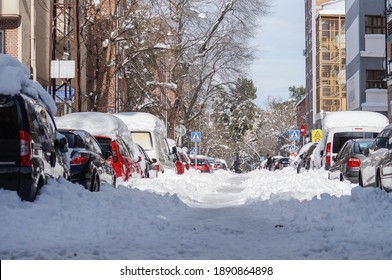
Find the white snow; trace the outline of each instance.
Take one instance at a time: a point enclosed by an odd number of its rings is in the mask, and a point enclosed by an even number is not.
[[[380,113],[367,111],[341,111],[339,112],[327,112],[325,117],[323,120],[323,130],[326,130],[330,128],[345,127],[353,127],[357,126],[364,127],[378,127],[382,129],[389,124],[388,118]]]
[[[112,114],[116,117],[122,120],[127,126],[130,131],[151,131],[156,132],[164,137],[167,137],[167,132],[166,127],[163,121],[157,117],[149,113],[141,112],[124,112],[122,113]]]
[[[56,118],[56,124],[58,128],[62,128],[69,129],[69,128],[82,129],[87,131],[93,135],[110,137],[113,140],[120,136],[122,137],[127,144],[131,147],[133,146],[133,143],[131,135],[125,123],[118,118],[108,113],[94,112],[79,112],[75,113],[69,114]]]
[[[15,58],[4,54],[0,54],[0,93],[5,94],[14,94],[23,93],[33,98],[41,100],[51,114],[55,115],[57,109],[54,101],[50,94],[47,92],[45,90],[38,82],[30,80],[30,70],[25,66],[21,62]]]
[[[44,187],[34,203],[20,201],[16,192],[0,189],[0,259],[145,259],[149,260],[160,259],[278,259],[338,259],[392,259],[392,247],[388,238],[392,233],[392,195],[375,188],[361,188],[348,182],[328,181],[326,171],[318,170],[297,174],[294,169],[288,168],[281,171],[258,170],[245,174],[236,174],[225,171],[218,171],[212,174],[202,174],[193,170],[179,176],[169,170],[155,179],[134,179],[127,184],[123,183],[116,189],[104,186],[101,192],[91,193],[80,186],[64,181],[52,181]]]

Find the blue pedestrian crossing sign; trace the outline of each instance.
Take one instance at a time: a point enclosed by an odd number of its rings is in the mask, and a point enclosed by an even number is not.
[[[289,140],[292,141],[298,141],[300,138],[300,130],[290,130],[289,133]]]
[[[201,132],[191,132],[191,142],[201,142]]]

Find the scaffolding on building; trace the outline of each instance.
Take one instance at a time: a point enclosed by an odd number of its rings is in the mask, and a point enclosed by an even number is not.
[[[321,15],[320,13],[317,23],[317,37],[316,60],[317,70],[316,74],[317,86],[316,102],[317,106],[317,112],[326,111],[342,111],[346,110],[346,92],[345,69],[345,62],[346,58],[345,51],[345,19],[344,15]]]

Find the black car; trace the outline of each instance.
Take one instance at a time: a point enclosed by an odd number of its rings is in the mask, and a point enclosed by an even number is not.
[[[60,129],[59,132],[66,136],[68,141],[68,152],[70,164],[71,181],[82,185],[87,189],[91,191],[99,191],[102,184],[106,183],[116,188],[116,176],[111,164],[106,160],[112,156],[110,152],[103,152],[95,137],[86,131],[77,129]]]
[[[70,173],[65,161],[63,153],[67,151],[67,139],[58,132],[53,118],[42,103],[23,94],[16,94],[12,95],[4,94],[0,94],[0,187],[3,188],[16,191],[22,200],[34,201],[39,190],[43,185],[47,183],[48,178],[53,178],[57,179],[62,176],[69,180]]]

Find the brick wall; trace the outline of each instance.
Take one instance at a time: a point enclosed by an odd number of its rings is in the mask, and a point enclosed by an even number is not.
[[[0,22],[0,28],[4,33],[4,53],[12,56],[16,58],[18,58],[18,29],[19,23],[18,19],[1,19]]]

